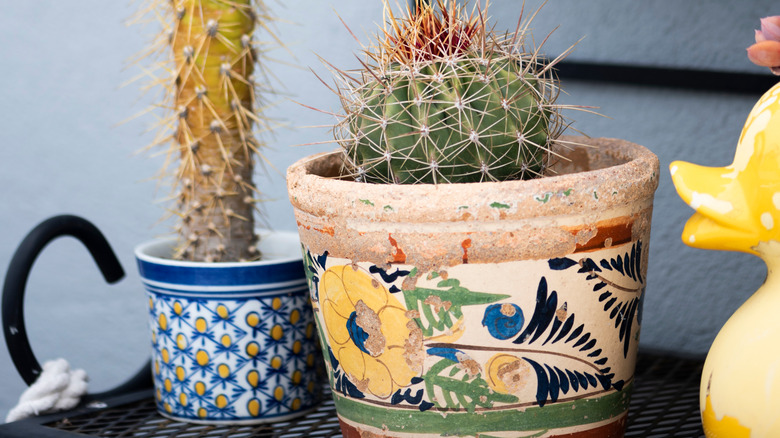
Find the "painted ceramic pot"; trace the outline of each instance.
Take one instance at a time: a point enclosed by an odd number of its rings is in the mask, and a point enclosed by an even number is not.
[[[239,263],[205,263],[174,261],[166,258],[171,252],[172,241],[153,241],[136,248],[137,263],[148,297],[148,307],[152,341],[152,367],[158,411],[164,416],[182,421],[213,424],[249,424],[289,419],[310,410],[319,402],[320,389],[316,370],[319,354],[298,236],[293,233],[276,232],[262,236],[260,248],[265,257],[263,261]]]
[[[324,154],[301,160],[288,169],[288,189],[298,222],[317,325],[342,430],[346,437],[370,436],[623,437],[630,396],[641,321],[653,197],[658,181],[658,158],[642,146],[614,139],[577,139],[590,145],[567,151],[571,161],[560,161],[556,176],[533,181],[439,185],[375,185],[339,180],[340,153]]]

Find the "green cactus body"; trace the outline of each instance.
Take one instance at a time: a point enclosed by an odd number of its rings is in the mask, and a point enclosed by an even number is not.
[[[545,165],[550,111],[544,107],[545,90],[537,88],[537,80],[512,61],[496,62],[486,65],[478,59],[465,58],[456,64],[432,63],[413,73],[397,68],[385,75],[384,81],[368,81],[359,92],[361,109],[352,114],[349,131],[355,134],[355,141],[347,150],[366,182],[425,183],[521,179],[542,173]]]
[[[347,154],[347,173],[366,183],[461,183],[535,178],[544,175],[550,161],[550,145],[560,133],[562,125],[560,112],[554,102],[557,95],[557,84],[549,68],[536,58],[534,52],[516,49],[524,35],[517,34],[500,38],[484,30],[480,23],[483,17],[473,20],[451,19],[456,6],[452,2],[450,9],[439,1],[439,19],[432,7],[418,4],[419,12],[403,21],[393,18],[396,35],[380,45],[377,53],[368,53],[372,61],[358,80],[343,81],[342,100],[347,115],[337,131],[337,138]]]

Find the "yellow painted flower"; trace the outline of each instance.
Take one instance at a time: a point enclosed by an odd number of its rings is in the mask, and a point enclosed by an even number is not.
[[[329,344],[344,371],[360,390],[381,397],[390,397],[397,389],[409,385],[415,374],[407,359],[405,344],[411,333],[406,310],[396,298],[390,294],[384,286],[370,275],[354,265],[330,267],[321,277],[319,288],[319,300]]]
[[[681,198],[697,211],[688,221],[683,232],[683,240],[688,245],[704,249],[718,249],[740,251],[759,255],[759,243],[780,240],[780,83],[768,91],[756,104],[747,119],[740,138],[733,163],[725,167],[706,167],[679,161],[671,163],[670,168],[674,184]]]

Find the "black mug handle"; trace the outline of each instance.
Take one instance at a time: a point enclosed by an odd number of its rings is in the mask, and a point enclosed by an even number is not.
[[[2,297],[2,320],[6,344],[15,367],[25,382],[30,385],[36,380],[42,371],[40,364],[34,355],[27,336],[24,319],[24,293],[29,275],[36,258],[48,243],[61,236],[72,236],[82,242],[92,256],[106,281],[111,285],[124,277],[124,270],[103,234],[90,222],[80,217],[69,215],[59,215],[46,220],[34,228],[23,240],[12,257],[5,279]],[[116,388],[97,394],[88,394],[82,398],[82,402],[96,400],[136,390],[149,388],[153,386],[150,366],[148,362],[134,377]]]

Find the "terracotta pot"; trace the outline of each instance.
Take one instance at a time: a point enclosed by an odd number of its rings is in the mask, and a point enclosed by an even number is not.
[[[622,437],[631,392],[644,295],[653,195],[658,183],[658,158],[644,147],[617,139],[576,139],[593,147],[578,146],[567,152],[570,161],[560,161],[554,177],[528,181],[441,185],[383,185],[363,184],[339,179],[340,153],[322,154],[298,161],[288,171],[288,187],[304,249],[314,309],[338,413],[345,436],[437,436]]]

